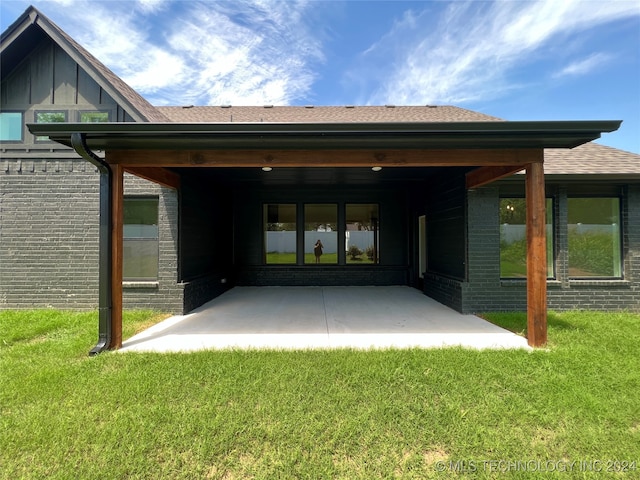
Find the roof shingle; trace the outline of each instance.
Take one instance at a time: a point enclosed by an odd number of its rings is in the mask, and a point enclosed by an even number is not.
[[[311,107],[295,106],[173,106],[156,108],[173,122],[236,122],[323,123],[379,122],[383,123],[394,122],[454,122],[477,121],[501,121],[501,119],[480,113],[453,106],[315,106]]]
[[[560,175],[566,174],[571,175],[579,174],[590,175],[640,174],[640,155],[591,142],[571,149],[545,149],[545,174]]]

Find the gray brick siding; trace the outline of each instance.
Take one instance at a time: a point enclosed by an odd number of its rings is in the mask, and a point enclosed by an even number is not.
[[[0,159],[0,308],[32,308],[97,309],[98,295],[98,254],[99,176],[94,166],[79,158],[35,159]],[[151,308],[172,312],[182,312],[182,287],[177,284],[177,195],[169,189],[164,189],[144,180],[128,177],[125,183],[125,195],[159,195],[160,239],[160,268],[158,286],[154,288],[124,288],[124,308]]]
[[[623,230],[623,252],[624,278],[620,280],[578,280],[569,278],[568,267],[567,187],[563,185],[547,185],[547,194],[554,197],[555,233],[555,279],[548,281],[548,308],[556,311],[579,309],[611,311],[623,310],[640,311],[640,185],[632,184],[622,188],[621,214]],[[460,288],[464,293],[462,312],[505,311],[526,311],[526,281],[520,280],[500,279],[498,204],[501,193],[501,186],[492,186],[468,192],[468,215],[468,280],[460,283]],[[509,194],[502,196],[509,196],[513,190],[509,188]]]

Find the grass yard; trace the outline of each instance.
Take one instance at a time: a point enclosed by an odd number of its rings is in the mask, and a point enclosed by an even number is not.
[[[179,354],[106,353],[91,358],[86,355],[97,339],[97,314],[50,311],[0,312],[0,478],[91,479],[242,479],[307,478],[311,479],[446,478],[457,475],[468,478],[640,478],[640,315],[588,312],[549,314],[549,349],[533,351],[478,351],[459,349],[360,351],[237,351]],[[154,312],[128,312],[125,317],[125,336],[160,319]],[[486,317],[517,332],[526,326],[525,314],[494,314]]]

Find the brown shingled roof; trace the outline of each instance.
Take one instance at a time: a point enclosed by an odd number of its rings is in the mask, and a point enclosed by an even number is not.
[[[640,174],[640,155],[591,142],[571,149],[545,149],[545,174],[558,175],[573,175],[577,174],[588,175],[611,175],[620,174],[624,175],[635,174]]]
[[[299,106],[198,106],[174,107],[156,107],[173,122],[246,122],[319,123],[382,122],[454,122],[477,121],[501,121],[501,119],[480,113],[453,106],[315,106],[311,107]]]
[[[339,123],[360,122],[435,122],[500,121],[501,119],[480,113],[453,106],[315,106],[311,107],[293,106],[170,106],[172,107],[156,107],[173,122],[275,122],[292,123],[299,122],[314,123],[335,122]],[[545,173],[553,175],[599,174],[620,175],[640,175],[640,155],[590,142],[573,149],[545,149]]]

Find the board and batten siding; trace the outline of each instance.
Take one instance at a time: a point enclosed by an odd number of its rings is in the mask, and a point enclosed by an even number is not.
[[[82,111],[108,111],[110,121],[134,121],[131,117],[65,52],[57,45],[50,40],[45,40],[11,72],[4,77],[0,86],[0,101],[3,111],[18,111],[24,113],[23,142],[7,142],[2,145],[3,153],[14,151],[18,152],[28,145],[33,148],[54,151],[66,150],[64,146],[50,142],[35,142],[34,136],[27,131],[26,124],[35,122],[36,111],[57,110],[67,111],[67,121],[76,122],[80,120],[79,116]]]

